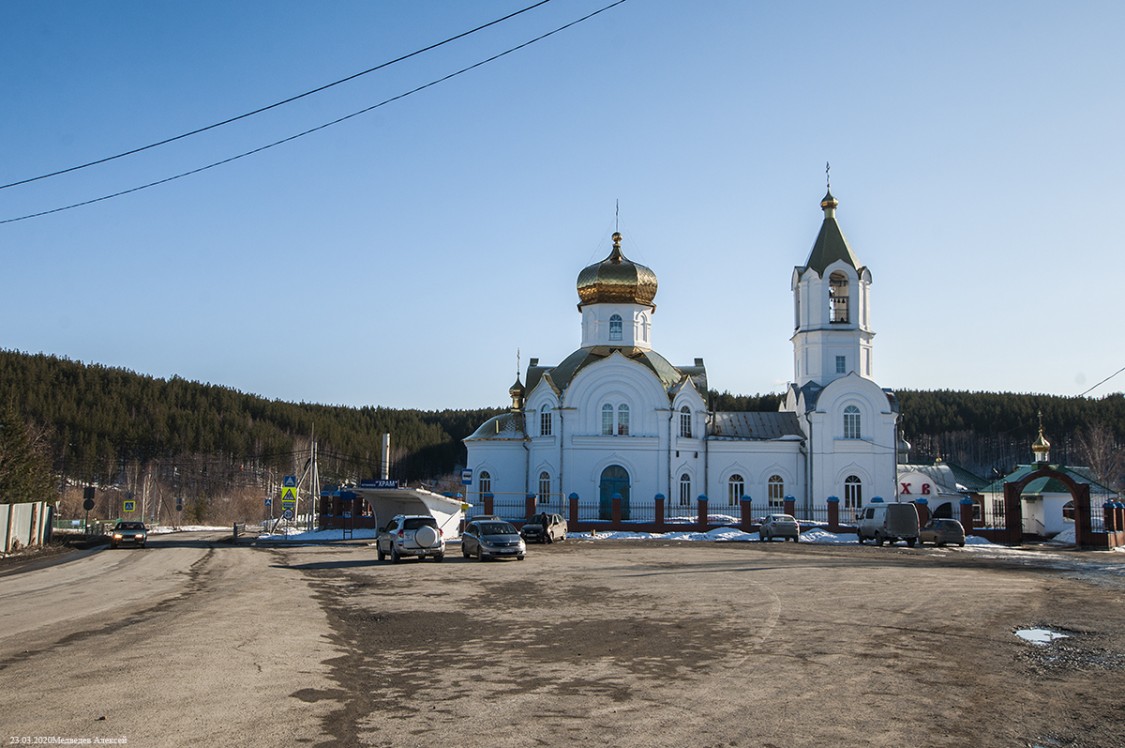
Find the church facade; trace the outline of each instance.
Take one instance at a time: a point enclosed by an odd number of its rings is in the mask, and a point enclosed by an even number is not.
[[[756,513],[781,510],[786,498],[792,498],[798,515],[810,516],[834,497],[844,518],[878,495],[888,502],[895,496],[898,405],[893,393],[875,384],[870,306],[871,271],[859,262],[835,220],[838,203],[829,191],[821,202],[824,218],[808,259],[792,271],[794,377],[777,412],[717,412],[709,410],[706,368],[701,357],[686,365],[673,365],[651,347],[657,279],[652,269],[626,259],[617,233],[608,257],[581,270],[577,280],[581,329],[581,345],[560,363],[544,366],[535,357],[510,389],[511,410],[484,422],[465,442],[474,480],[468,499],[479,507],[490,493],[499,514],[521,516],[526,496],[535,495],[540,506],[563,512],[571,495],[577,495],[585,508],[583,519],[608,519],[613,496],[620,496],[623,519],[650,517],[658,494],[668,507],[693,507],[700,496],[708,498],[710,515],[738,515],[740,503],[748,496]]]

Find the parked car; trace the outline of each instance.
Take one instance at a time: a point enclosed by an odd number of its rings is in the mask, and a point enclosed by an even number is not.
[[[115,524],[110,536],[111,548],[115,549],[124,544],[131,544],[142,549],[147,541],[147,530],[143,522],[135,521],[120,521]]]
[[[445,540],[435,517],[428,515],[397,515],[377,534],[376,543],[377,558],[382,562],[388,555],[393,563],[397,563],[405,556],[415,556],[422,560],[428,556],[439,562],[443,560],[445,551]]]
[[[523,561],[526,551],[526,545],[516,529],[511,523],[504,521],[478,519],[468,523],[462,535],[462,553],[465,558],[476,556],[477,560],[484,561],[492,558],[513,557]]]
[[[553,543],[557,540],[565,540],[567,532],[567,522],[560,514],[540,513],[533,516],[520,530],[520,536],[527,542]]]
[[[788,537],[797,543],[800,533],[799,523],[793,516],[786,514],[770,514],[763,518],[759,527],[759,536],[761,541],[770,541],[777,537],[784,539]]]
[[[873,503],[862,509],[857,525],[858,542],[862,544],[867,539],[874,539],[877,545],[881,546],[886,542],[894,543],[899,540],[904,540],[908,546],[913,547],[917,541],[919,530],[919,520],[916,506],[911,503]]]
[[[966,535],[963,527],[959,521],[952,519],[932,519],[919,530],[918,543],[922,545],[928,542],[941,546],[949,544],[956,544],[963,547],[966,541]]]

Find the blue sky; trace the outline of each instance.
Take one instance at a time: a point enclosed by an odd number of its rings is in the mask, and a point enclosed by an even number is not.
[[[780,391],[792,376],[790,273],[806,259],[820,225],[825,161],[830,161],[840,223],[859,259],[872,269],[876,381],[897,389],[957,389],[1078,395],[1125,365],[1119,296],[1124,275],[1120,241],[1125,62],[1119,46],[1125,7],[1121,2],[868,3],[629,0],[593,19],[474,71],[292,143],[169,184],[52,215],[0,225],[0,348],[53,354],[163,377],[176,375],[282,400],[435,409],[502,405],[515,375],[517,354],[556,364],[580,344],[576,274],[608,253],[618,200],[624,252],[659,276],[653,345],[674,364],[705,358],[712,388],[746,394]],[[275,3],[8,0],[0,5],[0,183],[5,184],[120,152],[255,109],[398,57],[531,4],[531,0]],[[109,164],[0,191],[0,221],[97,197],[210,164],[348,114],[454,72],[609,4],[610,0],[554,0],[495,28],[276,110]],[[1124,373],[1089,393],[1096,397],[1125,388]]]

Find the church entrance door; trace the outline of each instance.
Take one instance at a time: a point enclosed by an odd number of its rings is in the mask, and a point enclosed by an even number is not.
[[[618,465],[608,466],[602,473],[600,484],[599,519],[612,520],[612,499],[615,494],[621,494],[621,518],[625,520],[629,519],[629,475],[625,468]]]

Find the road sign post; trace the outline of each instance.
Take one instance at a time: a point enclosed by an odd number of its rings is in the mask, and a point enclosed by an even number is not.
[[[84,488],[84,497],[83,506],[86,512],[83,527],[83,533],[88,534],[88,518],[89,512],[95,507],[95,488],[92,486],[88,486]]]

